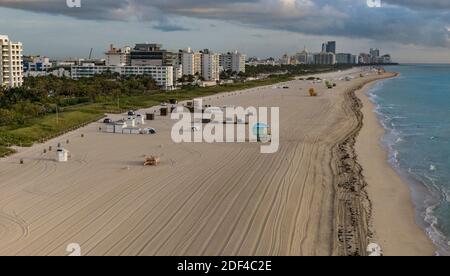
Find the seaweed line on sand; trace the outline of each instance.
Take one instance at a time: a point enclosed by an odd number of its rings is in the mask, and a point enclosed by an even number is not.
[[[358,163],[355,149],[356,139],[362,129],[364,116],[362,112],[363,105],[360,99],[356,95],[355,93],[371,82],[367,82],[346,93],[343,108],[354,118],[353,127],[344,139],[336,144],[332,150],[333,157],[332,168],[334,170],[335,196],[335,222],[334,237],[336,237],[334,247],[334,254],[344,256],[362,256],[367,255],[366,249],[370,241],[373,241],[375,235],[374,230],[372,216],[372,203],[366,190],[367,184],[364,178],[362,166]]]

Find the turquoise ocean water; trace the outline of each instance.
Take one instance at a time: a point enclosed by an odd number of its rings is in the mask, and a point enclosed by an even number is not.
[[[427,65],[415,64],[390,67],[386,70],[398,72],[402,74],[397,78],[379,82],[368,92],[370,97],[377,107],[376,111],[382,124],[387,131],[382,143],[389,149],[391,165],[396,169],[412,187],[413,197],[417,212],[417,221],[439,248],[438,255],[450,255],[450,113],[450,65]]]

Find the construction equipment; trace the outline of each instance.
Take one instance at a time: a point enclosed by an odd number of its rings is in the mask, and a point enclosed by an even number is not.
[[[149,156],[151,157],[146,157],[144,162],[144,166],[156,166],[160,164],[160,158],[155,156]]]

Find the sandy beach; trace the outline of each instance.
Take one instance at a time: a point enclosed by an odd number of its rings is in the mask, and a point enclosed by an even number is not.
[[[357,92],[357,94],[363,105],[362,112],[364,116],[363,125],[361,132],[357,139],[356,148],[358,157],[358,161],[364,169],[363,175],[368,185],[368,194],[373,206],[373,226],[375,230],[374,241],[378,243],[382,246],[385,255],[396,256],[431,256],[436,254],[436,248],[424,231],[416,222],[417,219],[411,197],[411,188],[407,182],[406,184],[403,180],[388,162],[388,153],[381,143],[381,140],[386,132],[380,124],[374,111],[375,107],[366,94],[371,86],[367,85],[365,88]]]
[[[82,255],[353,255],[364,255],[367,243],[379,240],[387,254],[408,254],[419,253],[431,255],[433,248],[414,221],[414,215],[406,186],[386,164],[384,151],[378,149],[380,133],[376,120],[365,120],[361,137],[368,137],[354,148],[355,140],[362,126],[362,118],[359,113],[360,103],[352,92],[370,82],[392,76],[373,74],[360,78],[360,68],[351,71],[322,74],[316,76],[337,82],[337,87],[329,90],[322,84],[312,84],[308,81],[298,80],[288,83],[289,89],[278,89],[271,86],[207,97],[203,103],[219,106],[227,105],[280,107],[280,148],[276,154],[261,154],[259,143],[198,144],[194,143],[174,144],[169,134],[175,121],[159,116],[148,124],[158,130],[158,135],[122,135],[99,132],[100,123],[95,123],[43,144],[20,150],[18,154],[0,160],[0,255],[67,255],[66,246],[72,243],[80,243]],[[56,163],[54,150],[59,142],[73,154],[68,163]],[[159,167],[143,167],[145,155],[157,155],[162,159]],[[372,208],[369,198],[373,201],[375,232],[371,230],[370,212]],[[368,194],[361,168],[357,162],[357,153],[363,168],[369,185]],[[309,87],[315,87],[319,97],[308,97]],[[381,174],[395,182],[380,181],[376,174]],[[348,75],[356,76],[352,81],[337,80]],[[44,153],[51,145],[54,151]],[[370,106],[365,102],[365,115]],[[139,113],[152,112],[153,107]],[[113,120],[123,116],[112,115]]]

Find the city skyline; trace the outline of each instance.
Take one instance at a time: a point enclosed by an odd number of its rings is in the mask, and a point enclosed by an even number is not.
[[[346,52],[358,54],[372,48],[380,48],[393,55],[398,62],[415,62],[446,63],[450,62],[450,57],[448,33],[450,4],[445,1],[405,1],[395,0],[383,1],[383,8],[369,8],[364,0],[346,1],[270,0],[238,0],[227,3],[214,3],[210,1],[153,1],[147,4],[140,1],[96,1],[96,4],[83,2],[82,9],[69,9],[63,1],[42,0],[30,2],[0,0],[0,15],[3,19],[1,33],[8,33],[12,40],[20,41],[26,45],[24,54],[42,54],[53,58],[86,57],[94,47],[94,57],[102,57],[105,48],[111,43],[118,45],[126,45],[133,42],[157,42],[166,45],[171,51],[190,47],[197,49],[210,48],[217,52],[226,52],[232,49],[238,49],[249,56],[268,57],[279,57],[286,53],[295,53],[301,51],[305,45],[311,52],[320,52],[321,42],[338,40],[337,52]],[[252,11],[252,19],[242,19],[242,15]],[[328,14],[328,20],[334,20],[335,27],[330,26],[323,14]],[[161,16],[151,18],[147,15],[155,14],[157,10]],[[426,16],[435,18],[423,25]],[[260,20],[270,15],[270,20]],[[340,24],[341,30],[336,30]]]

